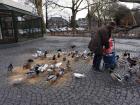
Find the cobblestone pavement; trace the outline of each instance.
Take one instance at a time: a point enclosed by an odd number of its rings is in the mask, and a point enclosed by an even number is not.
[[[15,67],[17,65],[22,65],[25,61],[26,60],[31,57],[31,54],[36,51],[35,50],[39,48],[44,49],[48,49],[52,51],[55,49],[62,48],[66,48],[70,46],[71,45],[76,44],[78,49],[83,49],[87,48],[87,45],[90,39],[88,38],[83,38],[77,37],[79,38],[73,37],[75,38],[65,37],[49,37],[47,38],[41,39],[24,43],[20,43],[11,45],[0,45],[0,105],[140,105],[140,85],[138,84],[129,83],[125,84],[121,84],[117,82],[114,82],[107,73],[98,73],[93,71],[90,64],[87,64],[81,61],[81,63],[77,63],[73,70],[80,73],[85,73],[86,77],[81,79],[77,79],[72,76],[71,76],[60,85],[56,86],[55,85],[49,86],[48,87],[46,82],[42,82],[38,84],[33,85],[29,85],[25,84],[17,86],[12,86],[8,84],[7,79],[7,72],[6,68],[9,63],[13,63]],[[116,48],[118,52],[119,53],[125,50],[132,52],[134,56],[140,52],[140,44],[139,40],[130,40],[116,39]]]

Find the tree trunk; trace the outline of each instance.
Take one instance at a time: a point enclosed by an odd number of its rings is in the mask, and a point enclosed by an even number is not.
[[[89,13],[88,20],[88,28],[90,32],[91,28],[91,22],[92,24],[91,18],[92,18],[90,14]]]
[[[92,23],[91,19],[92,17],[89,9],[89,5],[88,7],[88,29],[90,32],[91,28],[91,23]]]
[[[102,26],[101,25],[101,20],[99,10],[97,9],[98,21],[98,27]]]
[[[48,4],[46,0],[46,28],[48,28]]]
[[[71,22],[71,26],[74,31],[76,28],[76,14],[77,14],[75,10],[72,10]]]
[[[46,33],[46,27],[43,14],[42,7],[42,0],[36,0],[35,4],[36,6],[38,15],[42,17],[42,22],[43,20],[42,24],[43,22],[43,32]]]

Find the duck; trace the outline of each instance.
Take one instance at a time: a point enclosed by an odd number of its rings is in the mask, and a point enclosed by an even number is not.
[[[48,51],[45,51],[44,53],[44,57],[46,57],[48,53]]]
[[[130,57],[130,53],[126,54],[128,55],[127,61],[129,62],[130,66],[131,67],[136,66],[137,61],[133,59]]]
[[[56,55],[54,55],[52,59],[52,60],[56,60]]]

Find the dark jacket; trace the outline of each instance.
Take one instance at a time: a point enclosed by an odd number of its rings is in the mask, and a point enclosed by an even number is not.
[[[111,36],[111,30],[106,26],[99,28],[96,33],[91,35],[91,39],[89,43],[88,48],[94,53],[98,54],[102,54],[103,52],[103,45],[105,48],[109,48],[109,39]]]

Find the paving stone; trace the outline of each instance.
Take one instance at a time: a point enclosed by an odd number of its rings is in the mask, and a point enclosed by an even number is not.
[[[78,48],[78,50],[81,50],[86,49],[90,38],[82,38],[78,37],[78,38],[74,37],[74,38],[70,37],[68,38],[64,37],[58,38],[60,37],[47,37],[47,38],[40,40],[33,41],[29,43],[15,44],[14,47],[12,45],[5,48],[0,49],[0,73],[1,71],[0,78],[0,105],[140,105],[140,94],[139,96],[140,90],[139,85],[136,84],[132,85],[128,85],[130,84],[124,86],[113,81],[111,81],[109,75],[108,75],[104,73],[97,73],[92,70],[91,69],[91,65],[87,65],[87,64],[83,62],[78,63],[72,68],[78,72],[85,73],[86,77],[82,79],[77,79],[73,77],[71,77],[69,81],[64,85],[60,87],[55,87],[51,86],[46,89],[44,83],[32,85],[24,85],[16,87],[13,87],[8,84],[6,80],[7,78],[6,74],[7,74],[6,68],[8,64],[12,62],[15,66],[22,65],[27,59],[31,57],[31,55],[35,50],[39,48],[44,49],[50,49],[53,51],[54,49],[63,48],[67,48],[71,45],[76,44]],[[117,52],[119,53],[125,50],[127,50],[131,52],[135,55],[139,52],[140,47],[138,46],[139,44],[137,40],[126,40],[125,42],[121,41],[124,39],[117,39],[117,43],[116,44],[117,48]],[[129,42],[133,42],[130,46]],[[134,51],[133,52],[134,49],[138,49]],[[122,46],[117,46],[117,45],[121,45]]]

